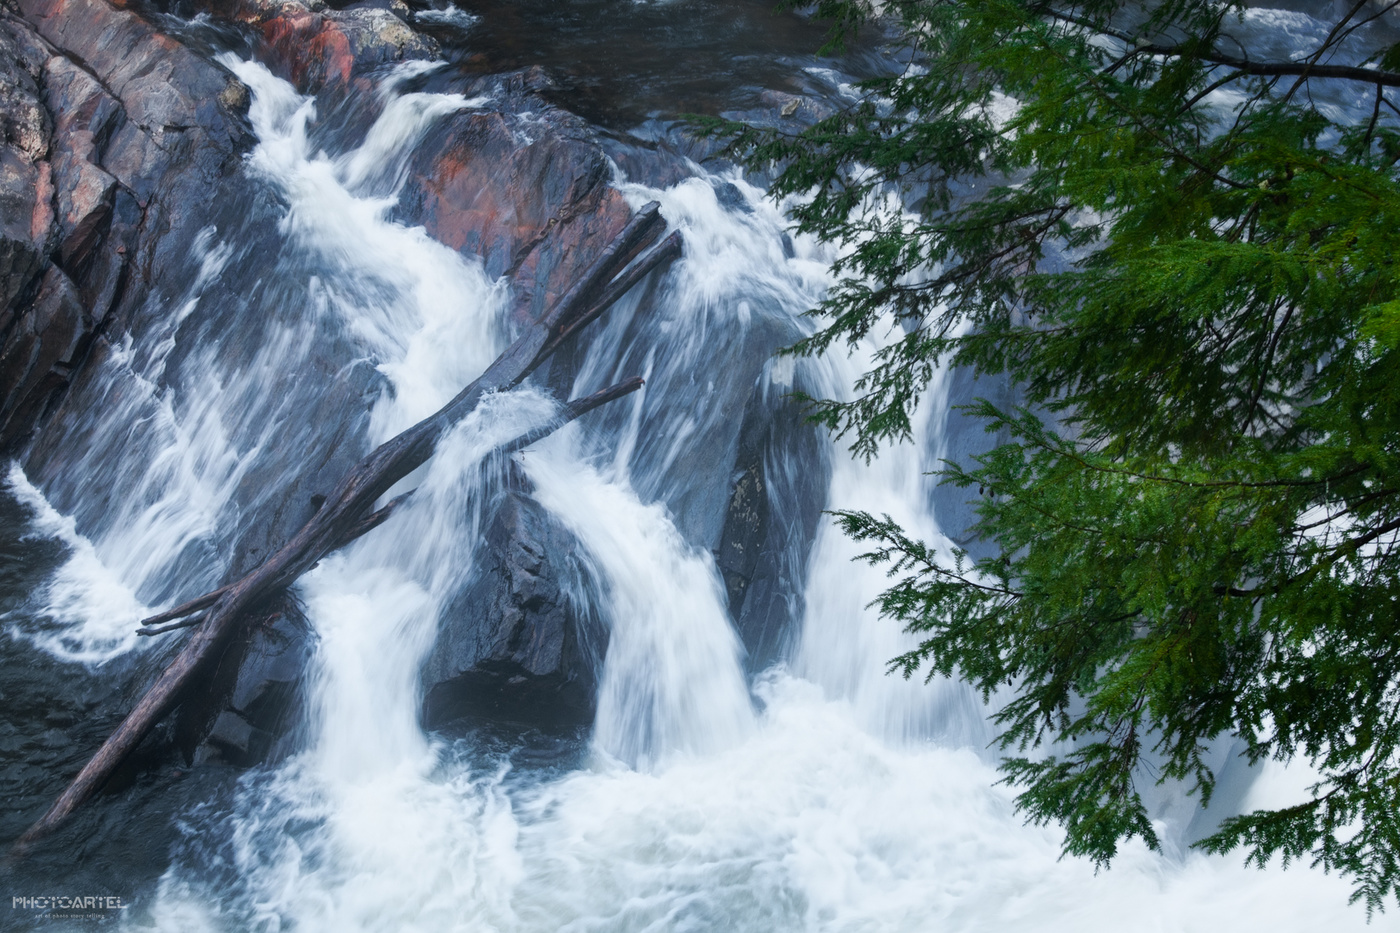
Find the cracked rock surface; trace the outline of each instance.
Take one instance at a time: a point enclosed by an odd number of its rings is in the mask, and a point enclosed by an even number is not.
[[[98,0],[7,0],[0,8],[0,301],[0,447],[13,449],[62,398],[100,338],[123,333],[128,320],[192,239],[202,219],[189,206],[207,203],[210,193],[237,174],[238,158],[251,141],[245,118],[247,95],[228,92],[242,86],[227,71],[159,32],[135,14]]]

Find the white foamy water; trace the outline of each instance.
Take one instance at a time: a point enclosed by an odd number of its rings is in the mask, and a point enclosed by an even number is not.
[[[479,20],[478,16],[458,8],[453,3],[448,3],[444,8],[423,10],[414,14],[415,21],[433,26],[450,28],[462,33],[469,32]]]
[[[1111,870],[1098,873],[1082,859],[1059,859],[1059,832],[1023,825],[995,772],[971,751],[933,743],[893,745],[863,728],[856,710],[801,679],[779,674],[758,685],[765,709],[748,740],[714,754],[679,757],[650,772],[605,765],[511,791],[500,769],[448,768],[434,775],[408,766],[343,786],[320,800],[321,811],[290,810],[285,799],[258,797],[276,830],[241,838],[237,870],[259,882],[253,915],[270,929],[462,931],[753,931],[899,931],[1202,931],[1230,928],[1293,931],[1368,929],[1363,911],[1345,908],[1346,884],[1308,868],[1246,870],[1238,860],[1193,856],[1171,860],[1129,844]],[[158,928],[183,931],[244,929],[243,916],[210,904],[210,891],[170,878],[156,916]],[[294,766],[277,777],[307,789],[309,778]]]
[[[927,684],[919,676],[908,680],[887,674],[889,660],[917,646],[917,639],[903,632],[897,623],[876,618],[870,605],[892,582],[885,567],[857,559],[871,547],[848,538],[830,521],[822,523],[813,549],[801,641],[794,660],[794,670],[824,687],[831,696],[850,701],[868,730],[893,740],[939,738],[943,741],[980,748],[992,738],[979,699],[969,686],[940,677]],[[948,405],[945,370],[939,372],[912,418],[913,438],[908,443],[887,444],[868,465],[843,449],[835,452],[829,500],[833,507],[893,518],[911,536],[924,541],[952,565],[952,545],[944,538],[930,507],[931,478],[926,474],[938,468],[939,441]],[[873,346],[865,345],[845,359],[829,359],[827,397],[840,397],[873,360]]]
[[[625,479],[608,481],[593,469],[552,451],[527,457],[527,472],[536,485],[535,497],[577,536],[598,568],[604,586],[610,636],[594,731],[596,746],[627,764],[648,768],[677,753],[702,754],[721,751],[752,732],[753,716],[740,663],[742,649],[725,612],[723,590],[711,557],[686,545],[661,505],[642,503]]]
[[[178,374],[169,371],[182,326],[195,319],[206,291],[225,272],[237,250],[210,227],[202,231],[190,250],[198,272],[144,351],[125,344],[112,349],[103,367],[104,406],[78,440],[67,475],[103,477],[102,494],[82,497],[96,530],[81,534],[73,517],[58,516],[38,489],[12,470],[10,485],[35,514],[34,533],[61,539],[73,554],[46,584],[39,603],[11,631],[61,658],[97,664],[149,643],[133,632],[155,594],[169,598],[172,585],[183,594],[217,585],[225,565],[220,540],[241,513],[233,499],[245,477],[283,436],[282,421],[293,416],[290,397],[278,384],[296,375],[332,314],[350,327],[393,386],[393,402],[373,409],[372,431],[380,440],[432,411],[495,351],[495,313],[502,296],[478,268],[416,229],[386,221],[413,145],[433,122],[452,112],[483,103],[456,95],[396,94],[397,85],[425,69],[421,62],[404,65],[383,83],[383,110],[359,146],[335,158],[312,150],[306,133],[315,106],[262,67],[229,57],[223,61],[257,92],[249,113],[260,142],[249,158],[250,169],[273,184],[288,205],[280,227],[298,251],[272,271],[300,301],[245,326],[259,329],[256,351],[248,362],[231,361],[222,341],[242,337],[200,335],[180,362]],[[431,346],[436,366],[419,365]],[[305,272],[309,256],[317,271]]]
[[[326,560],[302,580],[301,592],[319,639],[311,689],[313,738],[307,751],[275,773],[245,787],[231,822],[236,870],[247,886],[246,918],[276,926],[324,930],[449,930],[465,895],[487,910],[512,878],[514,826],[507,803],[494,788],[500,777],[443,772],[436,749],[418,727],[418,670],[435,637],[440,609],[472,567],[491,470],[483,461],[494,447],[550,420],[556,404],[530,390],[486,398],[480,407],[443,441],[413,498],[370,536]],[[177,871],[168,876],[156,915],[162,927],[180,928],[192,923],[189,891],[207,897],[197,878],[185,878]]]
[[[1334,880],[1299,869],[1269,878],[1219,860],[1196,858],[1171,863],[1138,847],[1129,847],[1115,869],[1097,875],[1085,861],[1058,859],[1058,832],[1021,826],[1007,793],[991,786],[997,775],[971,752],[934,744],[896,747],[869,733],[850,704],[827,700],[813,683],[779,674],[758,684],[766,709],[750,741],[719,754],[680,761],[659,773],[581,771],[517,802],[518,849],[525,859],[525,876],[516,893],[518,930],[967,931],[1212,930],[1235,925],[1248,929],[1362,928],[1364,917],[1347,914],[1335,901],[1343,889]]]
[[[783,216],[737,177],[691,179],[664,191],[624,185],[634,203],[658,197],[669,222],[686,234],[686,254],[650,302],[633,295],[612,311],[582,363],[579,392],[639,371],[650,377],[618,439],[575,425],[521,458],[540,502],[572,532],[599,585],[598,612],[611,626],[591,756],[576,770],[515,778],[507,755],[427,737],[418,725],[419,667],[433,643],[443,605],[476,562],[484,511],[498,483],[491,447],[551,417],[552,402],[529,389],[494,397],[446,439],[410,503],[383,526],[307,576],[300,590],[319,638],[306,751],[242,781],[232,811],[189,814],[190,834],[149,910],[157,930],[494,931],[1164,931],[1364,929],[1365,912],[1346,906],[1347,883],[1305,868],[1247,870],[1238,858],[1158,855],[1131,844],[1108,872],[1059,855],[1059,830],[1025,826],[981,751],[987,727],[963,685],[907,683],[884,676],[884,664],[910,641],[867,606],[888,581],[881,570],[850,563],[858,548],[824,525],[809,557],[799,640],[786,665],[747,687],[716,571],[694,522],[683,521],[682,477],[697,476],[694,451],[734,413],[708,410],[748,329],[793,319],[819,296],[831,255],[809,241],[783,249]],[[234,64],[254,92],[264,179],[287,199],[287,240],[326,263],[312,295],[354,334],[397,390],[376,402],[371,439],[377,441],[443,403],[500,349],[503,294],[472,264],[385,217],[402,156],[427,122],[471,103],[445,95],[387,96],[374,158],[315,154],[305,140],[312,106],[257,66]],[[918,444],[894,447],[868,467],[833,449],[828,506],[887,512],[927,540],[939,539],[924,474],[937,456],[944,400],[934,391],[915,420]],[[846,391],[874,348],[862,346],[851,360],[761,366],[756,383],[777,394],[801,379],[832,394]],[[628,344],[627,327],[655,314],[654,346]],[[42,516],[77,552],[82,540],[56,516]],[[721,205],[716,185],[731,185],[740,202]]]
[[[129,341],[111,348],[98,377],[103,385],[103,409],[85,425],[65,475],[101,477],[101,486],[87,487],[81,501],[99,529],[82,535],[73,516],[60,516],[16,466],[10,473],[10,486],[34,514],[33,533],[57,538],[70,548],[73,556],[43,585],[35,623],[31,612],[11,630],[60,658],[92,664],[107,661],[149,641],[135,636],[134,627],[146,613],[150,591],[161,591],[194,558],[203,560],[188,572],[193,584],[212,584],[222,568],[214,543],[233,494],[281,412],[277,399],[267,397],[266,374],[294,364],[306,351],[311,329],[270,325],[252,366],[232,370],[220,364],[217,344],[192,349],[185,366],[201,375],[179,392],[164,378],[180,327],[198,307],[205,290],[221,274],[233,251],[206,227],[191,248],[199,271],[149,352],[138,352]]]
[[[406,158],[430,126],[450,113],[483,105],[486,99],[452,95],[394,92],[404,81],[436,66],[414,61],[401,66],[380,87],[383,110],[358,148],[336,158],[313,150],[307,134],[316,106],[260,64],[225,56],[220,60],[255,91],[249,114],[261,141],[250,160],[251,167],[277,188],[290,203],[279,227],[291,242],[320,261],[311,291],[314,301],[330,309],[353,332],[395,389],[380,398],[373,411],[371,441],[380,442],[435,411],[493,358],[497,345],[496,318],[503,296],[475,264],[429,237],[421,227],[408,227],[386,220],[404,178]]]
[[[67,547],[71,555],[43,586],[42,611],[51,618],[71,620],[67,626],[55,629],[26,629],[13,622],[7,627],[12,634],[32,640],[36,645],[60,658],[87,663],[97,663],[130,649],[138,637],[133,628],[149,612],[127,585],[103,562],[92,542],[78,532],[75,520],[55,510],[27,477],[18,462],[11,462],[6,480],[9,491],[32,513],[29,537],[55,539]]]

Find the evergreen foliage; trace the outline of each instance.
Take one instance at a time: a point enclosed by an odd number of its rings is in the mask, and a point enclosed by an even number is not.
[[[1291,56],[1254,47],[1248,5],[1207,0],[1158,0],[1145,6],[1112,0],[888,0],[881,13],[911,52],[903,73],[861,84],[859,103],[798,133],[710,120],[747,164],[775,169],[774,196],[799,195],[797,229],[844,245],[840,283],[816,312],[820,328],[794,350],[815,354],[872,336],[889,340],[851,400],[819,400],[814,413],[867,457],[909,433],[912,409],[940,364],[1010,374],[1025,393],[1025,409],[974,408],[1004,442],[972,463],[948,464],[942,480],[981,494],[977,531],[999,553],[950,565],[887,518],[847,511],[838,520],[896,580],[878,606],[922,639],[892,670],[963,676],[990,698],[1015,695],[995,712],[1007,775],[1029,820],[1064,824],[1067,851],[1107,863],[1127,837],[1159,842],[1138,792],[1143,780],[1185,780],[1207,803],[1216,780],[1203,755],[1212,738],[1238,735],[1252,760],[1306,760],[1321,777],[1297,805],[1234,817],[1199,845],[1213,852],[1242,848],[1252,861],[1304,859],[1350,876],[1369,911],[1400,893],[1400,179],[1394,2],[1341,3],[1324,40]],[[861,0],[821,0],[837,44],[873,15]],[[913,210],[889,211],[891,191]]]

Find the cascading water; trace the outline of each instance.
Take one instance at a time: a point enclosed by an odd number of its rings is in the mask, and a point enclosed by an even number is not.
[[[417,478],[417,494],[382,527],[308,574],[298,588],[317,638],[304,751],[242,778],[232,800],[197,808],[151,903],[127,924],[163,930],[838,931],[1361,928],[1365,915],[1345,909],[1346,883],[1305,869],[1244,869],[1239,861],[1127,847],[1108,873],[1060,855],[1057,830],[1024,826],[983,749],[990,734],[978,701],[963,684],[903,682],[883,670],[909,640],[867,606],[887,581],[881,569],[851,562],[858,549],[825,522],[808,551],[796,540],[786,560],[805,567],[805,586],[791,598],[798,631],[777,665],[748,682],[711,548],[732,476],[703,452],[738,445],[734,423],[751,393],[775,405],[794,387],[825,396],[846,393],[874,347],[819,361],[769,360],[771,349],[793,341],[828,281],[829,249],[785,236],[784,215],[736,173],[713,174],[691,164],[694,176],[662,189],[615,179],[633,206],[655,198],[686,243],[685,257],[644,295],[624,298],[590,340],[572,387],[575,397],[639,371],[649,382],[607,425],[573,424],[519,457],[536,501],[575,536],[592,585],[579,588],[611,629],[591,743],[577,758],[534,770],[475,733],[453,740],[421,730],[419,673],[446,604],[478,562],[485,513],[507,481],[492,447],[550,419],[554,403],[531,388],[492,397],[450,436]],[[371,361],[382,382],[364,433],[375,444],[438,407],[505,345],[506,289],[422,231],[388,221],[411,149],[436,120],[485,100],[403,91],[424,66],[401,66],[379,82],[378,116],[359,143],[329,155],[311,143],[315,105],[257,64],[224,60],[254,91],[251,115],[260,140],[249,167],[276,196],[283,255],[260,294],[259,336],[252,354],[225,356],[212,338],[204,349],[175,351],[181,322],[198,320],[202,292],[246,253],[237,230],[211,230],[192,249],[202,271],[163,338],[113,355],[113,378],[144,386],[93,428],[80,467],[119,474],[126,504],[114,517],[60,513],[16,467],[9,480],[38,534],[61,539],[73,553],[47,587],[47,628],[22,630],[47,652],[94,663],[132,651],[131,621],[171,595],[178,575],[213,554],[209,583],[228,562],[216,529],[237,522],[234,491],[249,471],[283,469],[274,449],[296,405],[258,383],[264,372],[293,372],[329,334],[351,347],[343,366]],[[825,506],[886,512],[927,541],[941,540],[925,473],[935,467],[948,399],[933,391],[915,418],[916,439],[864,465],[833,444]],[[769,451],[768,474],[796,480],[813,466],[782,450]]]
[[[261,66],[227,61],[258,93],[249,115],[262,141],[249,160],[250,171],[275,183],[288,204],[278,226],[289,244],[260,308],[273,312],[262,320],[204,319],[193,350],[173,360],[183,325],[191,321],[207,288],[230,264],[235,248],[209,228],[192,247],[199,273],[147,350],[120,346],[106,365],[104,399],[116,399],[84,431],[67,476],[108,475],[114,479],[104,499],[79,499],[75,517],[94,532],[55,529],[74,550],[74,558],[46,585],[45,627],[25,633],[64,658],[94,662],[112,659],[145,642],[133,630],[148,607],[190,577],[213,586],[226,565],[218,533],[254,507],[233,502],[240,484],[259,461],[272,460],[279,468],[267,480],[272,487],[299,467],[265,454],[288,443],[284,423],[295,420],[306,391],[267,382],[296,380],[321,332],[343,327],[394,385],[394,405],[375,407],[371,428],[380,440],[427,414],[493,356],[495,313],[501,298],[475,267],[422,233],[383,220],[413,145],[436,117],[482,103],[455,95],[393,94],[396,85],[424,69],[421,63],[406,65],[384,83],[385,107],[361,146],[336,159],[313,153],[305,130],[315,107]],[[9,482],[18,495],[46,517],[52,508],[16,467]],[[236,351],[241,329],[260,325],[264,330],[247,360]],[[430,369],[418,364],[429,343],[459,350]],[[476,315],[453,313],[464,304],[482,308]]]
[[[831,696],[849,700],[866,729],[896,740],[938,738],[959,746],[982,747],[991,739],[978,699],[966,685],[940,678],[927,685],[918,679],[904,680],[886,675],[888,660],[913,648],[916,642],[892,624],[851,624],[870,615],[869,606],[890,583],[884,570],[858,559],[865,550],[828,523],[819,532],[812,555],[814,569],[808,587],[801,645],[793,662],[795,672],[823,686]],[[910,443],[888,446],[867,465],[843,453],[836,455],[829,501],[847,509],[892,516],[907,532],[940,549],[951,564],[951,550],[929,508],[929,473],[937,468],[937,440],[948,408],[945,370],[922,400],[913,420],[916,430]],[[826,397],[841,397],[874,357],[866,346],[849,358],[828,360]],[[841,574],[815,572],[815,567],[844,568]]]
[[[739,660],[741,648],[724,611],[723,593],[711,561],[685,544],[660,504],[642,504],[624,480],[609,482],[576,459],[547,456],[532,458],[528,471],[536,486],[538,500],[567,523],[600,566],[608,607],[611,635],[598,704],[594,741],[600,749],[632,765],[652,765],[677,751],[701,754],[720,750],[743,738],[752,729],[753,717]]]

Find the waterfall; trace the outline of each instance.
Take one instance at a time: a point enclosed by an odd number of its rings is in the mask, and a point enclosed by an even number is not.
[[[373,536],[324,561],[300,586],[307,614],[318,635],[310,748],[274,773],[249,780],[231,818],[231,863],[238,866],[248,919],[283,918],[322,929],[436,929],[466,888],[480,908],[504,924],[509,905],[475,870],[503,885],[516,860],[492,845],[511,832],[481,825],[505,819],[495,777],[483,778],[432,742],[418,729],[418,670],[435,636],[443,603],[469,574],[480,539],[482,511],[501,478],[486,456],[492,447],[550,419],[554,404],[533,390],[492,396],[440,446],[413,499]],[[595,743],[604,760],[657,769],[673,757],[715,753],[742,741],[754,728],[751,703],[713,560],[683,539],[663,504],[641,501],[620,461],[604,472],[590,464],[589,446],[573,427],[525,459],[538,500],[577,535],[601,581],[602,612],[611,624],[612,637],[602,683]],[[441,250],[411,258],[423,235],[380,220],[388,200],[357,193],[353,179],[388,175],[385,165],[433,115],[470,105],[458,97],[392,94],[365,142],[347,157],[312,156],[304,139],[313,106],[259,66],[230,63],[255,91],[254,119],[264,138],[251,163],[289,202],[281,226],[294,246],[317,255],[334,270],[317,284],[349,328],[373,351],[395,391],[379,397],[370,432],[377,441],[441,405],[501,347],[489,317],[453,323],[425,314],[432,301],[460,288],[460,260],[442,262]],[[190,903],[178,894],[199,885],[176,870],[167,880],[168,899],[156,914],[190,923]],[[499,294],[479,280],[477,315],[500,315]],[[431,878],[441,881],[436,898],[396,896]],[[463,361],[462,346],[476,346],[477,358]],[[355,302],[366,293],[386,296],[382,302]],[[374,291],[354,283],[373,279]]]
[[[811,326],[802,316],[830,285],[831,247],[788,234],[785,214],[738,172],[687,164],[691,177],[658,188],[616,174],[614,184],[633,207],[654,199],[686,241],[683,259],[612,308],[576,361],[572,397],[640,372],[648,385],[597,422],[574,423],[515,458],[535,501],[573,535],[592,584],[576,593],[609,627],[595,723],[586,739],[422,730],[420,672],[449,604],[481,559],[485,522],[508,480],[495,446],[555,417],[555,401],[534,387],[488,397],[414,477],[416,495],[375,532],[325,560],[297,586],[316,639],[305,746],[289,758],[241,776],[231,796],[181,814],[182,835],[156,891],[126,925],[166,931],[786,931],[1363,929],[1364,914],[1346,910],[1347,882],[1313,871],[1127,845],[1109,872],[1061,854],[1059,829],[1025,825],[994,766],[984,708],[966,684],[890,678],[884,665],[912,641],[868,605],[889,581],[824,516],[812,543],[793,541],[783,559],[804,572],[790,603],[795,632],[772,668],[749,674],[713,549],[730,489],[739,422],[751,398],[776,409],[795,388],[835,398],[850,393],[882,336],[816,361],[771,357]],[[362,445],[378,443],[442,405],[506,346],[510,294],[476,262],[391,218],[412,151],[437,122],[489,100],[406,90],[433,65],[400,64],[378,76],[372,123],[352,138],[316,133],[317,104],[257,64],[222,58],[254,93],[250,116],[259,141],[247,164],[269,196],[240,222],[205,232],[190,250],[198,271],[157,332],[117,347],[102,365],[114,404],[87,425],[72,471],[114,475],[113,510],[104,514],[60,481],[41,488],[16,464],[7,476],[37,535],[61,541],[70,554],[38,597],[40,623],[9,622],[13,630],[54,656],[95,665],[139,650],[130,628],[143,613],[218,579],[232,561],[229,530],[257,503],[239,502],[240,485],[255,473],[271,486],[297,468],[316,382],[295,375],[340,367],[357,372],[370,414],[349,433]],[[914,414],[914,437],[865,464],[830,440],[824,507],[888,513],[913,534],[946,547],[929,491],[942,447],[950,393],[945,373]],[[769,474],[795,484],[816,466],[783,449],[769,453]],[[272,218],[277,257],[250,257],[252,229]],[[217,284],[248,299],[231,314],[210,308],[204,294]],[[1271,771],[1243,803],[1267,798],[1283,780]]]
[[[722,590],[711,559],[684,544],[662,506],[642,503],[626,482],[610,481],[572,458],[547,457],[530,459],[529,474],[535,482],[539,501],[566,522],[602,570],[611,635],[598,703],[595,742],[600,749],[632,765],[652,766],[669,754],[716,752],[742,739],[752,728],[752,714],[739,659],[742,650],[725,614]]]
[[[191,250],[199,272],[156,333],[138,347],[129,338],[104,363],[101,409],[86,418],[59,489],[77,500],[76,517],[94,532],[57,531],[54,508],[17,468],[11,470],[9,485],[41,518],[36,533],[60,536],[74,555],[46,586],[37,627],[12,627],[58,657],[98,664],[149,644],[133,631],[152,604],[175,595],[180,584],[195,590],[216,587],[228,560],[220,536],[248,507],[239,508],[234,495],[253,469],[272,469],[264,484],[273,489],[304,466],[291,457],[285,423],[296,418],[314,384],[295,386],[319,336],[344,329],[394,386],[373,409],[371,433],[378,442],[429,413],[495,356],[495,315],[501,296],[479,269],[425,234],[384,220],[412,147],[435,119],[453,111],[482,104],[456,95],[394,94],[394,88],[426,66],[408,63],[383,83],[386,105],[360,146],[334,159],[313,150],[306,129],[315,105],[259,66],[226,56],[225,63],[256,91],[249,115],[261,141],[248,160],[251,173],[268,181],[288,203],[278,225],[287,246],[271,270],[258,261],[245,273],[268,298],[242,318],[200,305],[206,291],[250,246],[231,239],[248,231],[204,229]],[[73,496],[80,476],[109,476],[105,498]],[[458,348],[455,356],[419,365],[428,346]],[[464,304],[480,306],[476,315],[454,313]],[[250,343],[256,348],[246,360],[238,349]],[[177,354],[179,341],[191,341],[194,348]]]

